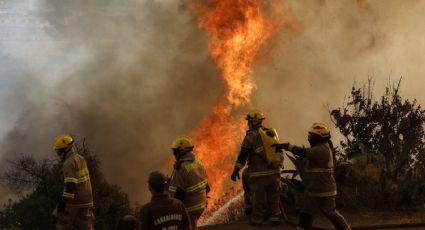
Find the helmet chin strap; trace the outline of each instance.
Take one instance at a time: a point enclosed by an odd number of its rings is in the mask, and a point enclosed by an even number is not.
[[[60,156],[62,161],[63,161],[67,158],[66,157],[71,150],[72,148],[72,146],[70,146],[65,150],[64,151]]]
[[[177,162],[178,161],[179,161],[182,156],[191,151],[193,150],[189,149],[173,149],[173,154],[175,157]]]
[[[320,144],[324,142],[326,142],[331,138],[329,137],[324,138],[313,134],[309,134],[308,139],[309,142],[311,146],[314,146]]]
[[[262,121],[260,120],[248,120],[248,123],[249,129],[256,129],[261,127]]]
[[[178,160],[180,156],[179,150],[177,149],[172,149],[173,153],[174,156],[177,161],[178,161]]]

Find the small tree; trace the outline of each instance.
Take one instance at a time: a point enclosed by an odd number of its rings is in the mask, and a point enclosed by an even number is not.
[[[418,105],[416,100],[403,100],[399,93],[401,79],[397,82],[387,87],[383,96],[378,100],[374,100],[371,79],[366,87],[360,88],[353,86],[351,90],[350,96],[342,108],[333,109],[330,114],[334,123],[345,139],[340,142],[343,152],[350,158],[362,155],[366,155],[366,159],[371,163],[378,164],[380,158],[384,158],[384,165],[381,166],[381,185],[384,189],[389,183],[393,185],[401,185],[396,188],[399,202],[402,196],[400,192],[404,188],[411,178],[407,179],[409,175],[419,175],[418,171],[424,172],[425,156],[425,134],[424,129],[425,115],[425,111]],[[421,174],[417,179],[423,182],[425,179]]]
[[[35,160],[32,156],[22,155],[17,158],[9,162],[9,167],[2,179],[9,185],[12,190],[24,198],[16,202],[9,201],[9,203],[4,205],[4,209],[0,213],[0,229],[54,229],[54,220],[51,214],[61,197],[63,188],[62,163],[54,160]],[[105,179],[100,169],[100,162],[97,156],[90,151],[84,144],[77,146],[78,152],[84,156],[88,165],[93,190],[95,220],[95,225],[96,229],[114,229],[118,220],[122,215],[131,213],[128,197],[125,193],[121,192],[118,186],[109,184]]]

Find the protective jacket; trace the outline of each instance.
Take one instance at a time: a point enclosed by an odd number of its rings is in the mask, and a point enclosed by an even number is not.
[[[207,180],[206,171],[203,165],[200,161],[196,159],[193,152],[187,152],[177,160],[173,173],[170,179],[169,192],[171,197],[179,198],[184,204],[186,208],[190,215],[195,215],[203,212],[206,206],[206,195],[208,184]]]
[[[64,189],[63,196],[67,200],[66,205],[68,207],[80,208],[84,208],[93,207],[93,201],[92,190],[89,172],[84,157],[74,151],[70,151],[66,157],[63,166],[63,171],[65,187]]]
[[[271,145],[278,142],[277,134],[275,130],[262,127],[256,129],[252,129],[248,130],[244,139],[241,146],[241,150],[237,158],[235,168],[240,169],[248,162],[249,168],[249,177],[251,178],[267,176],[280,174],[280,170],[282,163],[283,156],[282,151],[276,152],[275,148],[272,148]]]
[[[333,152],[327,142],[323,142],[308,148],[291,145],[288,150],[295,153],[307,158],[307,162],[305,170],[305,174],[303,179],[309,195],[313,197],[326,197],[333,196],[337,195],[337,188],[335,180],[333,174],[334,167],[333,156]]]
[[[187,212],[183,203],[177,199],[171,198],[166,194],[162,194],[153,196],[150,202],[143,207],[140,213],[140,220],[142,224],[142,230],[160,230],[164,229],[185,230],[190,230],[191,228],[190,220]]]

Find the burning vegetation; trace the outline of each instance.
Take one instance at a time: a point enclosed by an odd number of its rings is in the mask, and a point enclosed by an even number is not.
[[[251,97],[257,87],[253,77],[255,64],[273,41],[288,16],[293,18],[281,1],[251,0],[190,0],[188,6],[196,16],[198,26],[204,30],[208,39],[208,53],[217,65],[221,81],[225,86],[223,94],[211,108],[190,111],[182,123],[180,114],[171,119],[164,111],[164,105],[144,102],[159,98],[177,115],[188,111],[173,103],[193,97],[194,93],[203,93],[203,90],[187,91],[183,97],[171,101],[169,96],[186,90],[186,86],[175,89],[169,94],[140,94],[140,87],[158,89],[164,86],[154,80],[146,81],[145,70],[150,70],[149,65],[155,62],[156,68],[162,69],[163,57],[147,61],[143,68],[135,67],[142,58],[129,55],[139,41],[139,36],[122,50],[118,48],[86,67],[71,72],[67,77],[69,88],[64,94],[67,99],[76,99],[59,103],[65,107],[50,115],[35,113],[50,104],[32,105],[5,141],[8,156],[22,140],[28,141],[28,146],[35,146],[34,155],[44,151],[49,135],[63,129],[69,129],[87,137],[106,157],[101,159],[110,166],[102,168],[115,183],[120,183],[131,196],[142,196],[140,191],[147,192],[141,178],[152,167],[159,167],[168,156],[158,154],[158,158],[139,153],[160,153],[164,148],[157,148],[168,141],[174,132],[180,131],[196,118],[203,117],[190,133],[196,145],[195,152],[207,170],[212,191],[208,205],[206,224],[213,224],[223,220],[235,220],[240,213],[240,188],[230,189],[229,178],[239,146],[246,129],[241,113],[252,107]],[[389,87],[380,100],[374,102],[371,89],[353,88],[348,102],[343,107],[331,110],[331,117],[345,139],[340,143],[343,162],[351,158],[350,174],[343,172],[339,201],[346,209],[388,207],[387,204],[412,206],[424,203],[425,177],[424,111],[416,101],[403,100],[399,94],[399,83],[394,87]],[[20,224],[31,227],[49,228],[50,209],[54,207],[57,197],[45,195],[44,189],[51,184],[56,194],[60,193],[61,183],[56,162],[44,161],[39,162],[31,157],[22,157],[12,161],[10,170],[5,176],[11,187],[29,194],[20,201],[8,203],[0,214],[0,229]],[[98,226],[113,226],[116,222],[116,213],[131,212],[128,197],[117,186],[109,185],[103,178],[96,158],[92,158],[93,178],[99,188],[96,195]],[[202,73],[214,73],[214,66],[199,62],[190,63],[191,71],[173,72],[182,65],[172,57],[169,61],[173,64],[165,75],[177,76],[179,82],[193,81],[195,75]],[[317,56],[298,52],[299,46],[294,46],[292,51],[307,60],[312,57],[313,61],[301,64],[315,64],[310,66],[314,74],[324,74],[311,79],[328,77],[336,69],[333,62],[328,69],[316,65],[328,65],[317,60]],[[164,41],[159,45],[165,50],[156,50],[151,53],[166,53],[169,44],[175,44],[163,38],[173,36],[180,27],[176,26],[165,35],[156,33],[151,42],[160,36]],[[67,114],[65,123],[49,129],[42,135],[34,131]],[[21,217],[33,211],[44,200],[49,204],[30,220],[24,223]],[[354,56],[361,49],[349,49],[353,40],[339,37],[331,42],[347,39],[342,50],[352,51],[348,56]],[[158,23],[173,27],[173,16],[156,18],[152,24]],[[114,19],[117,26],[112,29],[113,35],[126,33],[117,33],[116,28],[123,28],[132,20]],[[92,10],[81,10],[86,23],[75,23],[91,25]],[[365,0],[353,1],[359,9],[368,9],[372,6]],[[372,36],[370,46],[372,51],[377,51],[376,41],[379,37]],[[155,142],[152,146],[139,143],[141,135],[147,138],[146,143]],[[322,54],[323,43],[310,45]],[[303,26],[292,24],[289,28],[300,32]],[[289,68],[288,72],[302,76],[304,72]],[[168,131],[162,141],[156,141],[156,137],[162,135],[164,130]],[[298,64],[295,57],[284,65]],[[109,45],[105,45],[107,52],[96,50],[102,56],[109,51]],[[203,96],[193,107],[201,107]],[[76,95],[74,89],[82,89],[84,93]],[[144,119],[158,113],[158,119]],[[117,152],[128,156],[117,159]],[[126,170],[126,175],[111,173]],[[142,20],[138,20],[135,27],[139,29]],[[134,108],[140,104],[144,106],[140,111]],[[166,11],[159,11],[161,15],[170,15]],[[359,20],[356,25],[369,24]],[[329,5],[326,1],[320,1],[322,6]],[[22,169],[29,170],[29,174],[21,173]],[[81,33],[98,30],[84,29]],[[146,74],[158,76],[156,71]],[[140,48],[140,52],[147,56],[144,49]],[[171,79],[165,78],[159,81],[166,82]],[[66,34],[72,33],[60,27]],[[116,79],[122,79],[117,87]],[[101,209],[113,211],[101,213]],[[74,50],[73,45],[69,45],[69,50]],[[133,88],[124,91],[130,84]],[[341,34],[352,34],[342,30]],[[129,135],[120,137],[121,132]],[[202,116],[206,109],[209,114]],[[107,21],[98,19],[96,23]],[[102,25],[104,30],[110,25]],[[197,55],[190,53],[184,55],[191,56]],[[111,134],[102,136],[97,133]],[[112,66],[112,70],[103,66]],[[136,169],[130,174],[130,168]],[[56,3],[52,6],[61,8]],[[120,38],[118,43],[125,43]],[[329,59],[342,57],[338,55]]]
[[[270,38],[275,35],[282,22],[282,17],[278,10],[280,5],[279,1],[247,0],[212,0],[208,1],[192,1],[190,7],[197,15],[199,26],[207,31],[209,52],[219,68],[221,76],[226,86],[224,95],[213,107],[209,115],[204,117],[192,134],[196,147],[197,156],[203,161],[208,172],[212,190],[210,195],[214,202],[208,207],[213,208],[213,204],[222,196],[226,186],[225,182],[231,173],[236,154],[244,133],[246,125],[238,111],[251,106],[251,95],[256,86],[252,76],[254,63],[260,55],[261,49]]]

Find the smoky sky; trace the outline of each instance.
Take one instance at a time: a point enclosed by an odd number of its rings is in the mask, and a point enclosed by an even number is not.
[[[313,122],[322,121],[330,124],[335,140],[339,135],[332,125],[328,111],[333,108],[342,106],[345,97],[348,96],[352,85],[363,86],[369,77],[373,79],[375,98],[379,99],[388,83],[403,77],[400,94],[407,99],[417,98],[419,103],[425,103],[425,95],[422,89],[424,82],[425,68],[422,64],[425,60],[425,44],[422,38],[425,32],[425,1],[409,1],[409,3],[395,0],[385,1],[318,0],[314,1],[303,0],[293,1],[281,1],[291,10],[285,19],[287,23],[302,25],[302,30],[295,31],[287,28],[282,29],[277,42],[278,46],[274,49],[272,58],[260,61],[256,67],[255,78],[258,88],[254,96],[254,104],[260,105],[269,116],[268,122],[279,131],[281,140],[299,144],[307,144],[306,130]]]
[[[222,85],[218,77],[214,62],[207,55],[206,40],[194,21],[193,15],[185,9],[183,3],[177,1],[165,2],[108,1],[100,0],[96,1],[43,1],[36,13],[52,25],[45,31],[48,41],[24,41],[24,45],[32,44],[29,53],[20,55],[20,60],[14,60],[13,54],[3,54],[1,59],[7,70],[1,76],[11,80],[7,84],[14,89],[8,92],[7,99],[3,104],[7,107],[18,106],[17,117],[11,129],[3,136],[1,152],[2,162],[20,153],[30,154],[40,157],[54,157],[51,147],[54,136],[63,133],[70,133],[76,136],[78,140],[84,139],[92,150],[101,157],[103,171],[110,181],[119,185],[130,194],[132,200],[146,200],[148,196],[146,186],[148,172],[157,169],[165,170],[165,163],[170,156],[170,144],[175,136],[189,132],[222,94]],[[52,71],[62,76],[54,76],[52,81],[43,75]],[[34,67],[32,62],[40,58],[46,60]],[[4,45],[15,46],[8,40]]]
[[[130,195],[132,201],[145,202],[149,196],[146,187],[147,172],[158,169],[167,171],[165,163],[170,156],[170,144],[175,136],[190,132],[223,94],[225,89],[215,64],[208,54],[207,35],[197,24],[195,16],[182,1],[90,0],[59,1],[55,0],[28,0],[16,2],[11,0],[0,5],[4,17],[0,21],[0,103],[1,163],[20,153],[31,154],[39,158],[55,157],[50,147],[56,134],[71,133],[80,141],[84,139],[90,148],[101,157],[103,171],[109,181],[117,184]],[[277,128],[281,139],[299,144],[306,143],[305,131],[312,122],[323,121],[330,123],[327,106],[340,106],[354,81],[361,84],[370,76],[374,77],[377,94],[382,91],[389,78],[397,79],[403,75],[402,95],[424,102],[425,96],[422,92],[425,45],[423,38],[425,31],[425,3],[420,1],[365,1],[361,4],[354,0],[284,0],[284,24],[272,42],[271,50],[255,64],[253,77],[257,83],[252,105],[265,111],[268,125]]]

